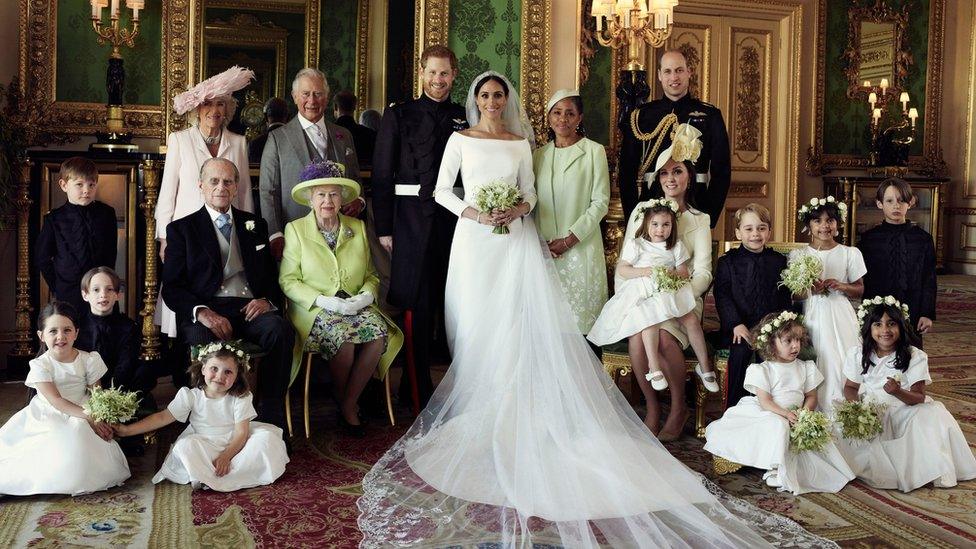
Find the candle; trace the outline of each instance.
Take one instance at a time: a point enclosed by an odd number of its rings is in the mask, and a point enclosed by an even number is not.
[[[882,92],[882,94],[884,94],[889,85],[888,79],[884,78],[882,78],[880,83],[880,87]]]
[[[907,112],[908,107],[907,106],[907,105],[909,101],[909,95],[907,91],[900,93],[900,101],[902,104],[903,108],[903,112]]]
[[[868,101],[873,109],[874,105],[877,101],[877,96],[876,92],[871,91],[868,97]]]
[[[101,21],[101,12],[103,8],[107,7],[108,3],[108,0],[91,0],[90,2],[92,9],[92,18]]]
[[[909,109],[908,113],[908,117],[909,117],[911,121],[912,127],[914,130],[916,123],[916,119],[919,117],[917,109],[913,107]]]
[[[881,117],[882,112],[880,108],[875,108],[872,115],[873,123],[876,124],[878,123]]]
[[[112,18],[118,18],[119,2],[119,0],[111,0],[111,9],[110,13]]]
[[[865,80],[863,84],[864,87],[869,88],[871,87],[871,81],[869,80]]]
[[[126,0],[126,6],[134,12],[132,17],[133,21],[139,21],[139,16],[138,12],[145,7],[145,0]]]

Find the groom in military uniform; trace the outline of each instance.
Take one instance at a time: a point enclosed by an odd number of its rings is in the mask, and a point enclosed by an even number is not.
[[[433,391],[430,369],[431,345],[436,322],[443,323],[443,302],[451,243],[457,218],[454,214],[436,204],[432,198],[444,149],[451,133],[468,128],[464,107],[450,101],[451,88],[457,73],[457,58],[451,50],[441,45],[434,45],[425,49],[421,57],[420,75],[424,91],[418,98],[387,108],[383,116],[374,150],[372,180],[373,206],[376,233],[383,248],[392,255],[390,285],[387,300],[389,304],[412,311],[413,325],[412,341],[421,407],[425,406]],[[400,385],[401,402],[408,402],[411,388],[404,377]]]
[[[668,114],[675,113],[678,123],[688,123],[702,132],[703,149],[695,165],[697,174],[696,181],[690,183],[693,195],[699,209],[710,215],[713,229],[722,213],[730,184],[731,172],[729,139],[721,111],[715,106],[692,97],[689,93],[690,72],[685,56],[679,51],[672,50],[664,53],[659,61],[658,78],[664,90],[664,96],[641,106],[621,123],[623,139],[620,153],[618,182],[625,219],[629,217],[638,202],[650,198],[649,187],[654,178],[653,168],[656,159],[650,158],[650,168],[643,174],[638,173],[653,150],[658,138],[649,137]],[[670,135],[671,129],[667,129],[655,155],[666,149],[671,143]]]

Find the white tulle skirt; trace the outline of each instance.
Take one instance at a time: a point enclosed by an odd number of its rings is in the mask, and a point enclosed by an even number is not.
[[[729,496],[675,459],[649,432],[605,373],[578,329],[551,261],[530,217],[513,224],[509,235],[494,235],[489,228],[461,218],[454,238],[445,299],[446,318],[453,363],[427,406],[405,435],[379,460],[363,480],[359,525],[364,537],[361,547],[411,547],[470,546],[486,543],[502,547],[531,547],[536,544],[570,547],[690,547],[835,546],[786,519],[765,512]]]

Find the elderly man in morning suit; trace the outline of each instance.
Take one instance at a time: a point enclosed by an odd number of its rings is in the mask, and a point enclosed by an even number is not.
[[[292,85],[292,97],[298,108],[298,113],[291,121],[269,133],[261,160],[259,187],[260,191],[260,210],[269,227],[271,252],[276,259],[280,259],[284,245],[283,229],[288,222],[303,217],[309,212],[309,208],[290,200],[291,190],[300,180],[300,173],[311,162],[327,159],[342,164],[345,168],[345,177],[359,181],[359,165],[352,136],[346,129],[324,120],[329,98],[329,87],[324,73],[315,68],[305,68],[297,73]],[[342,208],[342,213],[352,217],[357,217],[366,204],[361,198]]]
[[[290,378],[291,355],[294,344],[294,332],[289,322],[280,315],[285,303],[278,281],[277,266],[269,251],[267,223],[253,214],[230,206],[238,191],[239,172],[233,162],[221,158],[212,158],[203,163],[199,178],[199,186],[205,205],[195,212],[170,223],[167,228],[167,252],[162,271],[162,298],[176,314],[178,332],[188,345],[199,345],[218,340],[244,339],[258,345],[266,355],[258,368],[259,419],[284,428],[284,398]]]

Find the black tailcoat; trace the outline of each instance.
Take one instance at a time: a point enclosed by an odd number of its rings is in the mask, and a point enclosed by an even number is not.
[[[857,246],[861,250],[867,270],[864,280],[864,298],[892,295],[900,301],[908,304],[913,326],[921,316],[935,320],[937,285],[935,251],[932,236],[916,224],[909,222],[900,225],[883,222],[862,234]]]

